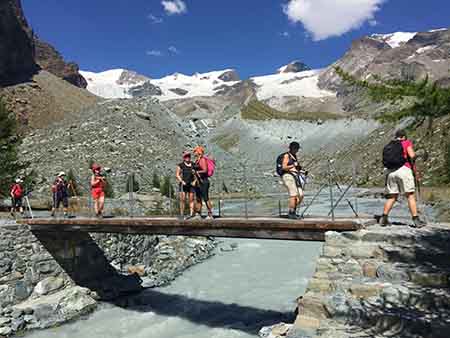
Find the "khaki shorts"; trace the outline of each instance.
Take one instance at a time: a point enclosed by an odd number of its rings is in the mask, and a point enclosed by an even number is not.
[[[415,182],[413,174],[412,169],[404,166],[399,169],[394,171],[387,171],[386,176],[387,174],[386,181],[386,194],[390,195],[395,194],[399,194],[410,193],[415,192]]]
[[[297,184],[295,178],[290,174],[284,174],[282,177],[283,184],[285,185],[288,191],[290,197],[294,197],[298,196],[299,197],[303,197],[304,193],[301,187],[297,187]]]

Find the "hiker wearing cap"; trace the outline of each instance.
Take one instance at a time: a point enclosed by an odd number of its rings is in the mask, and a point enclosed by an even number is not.
[[[288,209],[289,207],[288,216],[289,219],[297,219],[297,209],[303,199],[304,195],[302,187],[302,175],[301,171],[302,169],[298,161],[297,154],[300,148],[299,142],[291,142],[289,146],[289,151],[279,156],[277,160],[277,171],[281,176],[283,183],[288,191],[289,196]]]
[[[92,164],[92,170],[93,174],[91,178],[91,191],[92,197],[94,201],[94,208],[96,217],[103,218],[103,213],[105,198],[105,194],[106,180],[101,171],[101,166],[97,164]]]
[[[59,209],[61,202],[63,206],[64,217],[68,217],[69,197],[69,192],[70,184],[65,180],[65,176],[66,176],[65,172],[60,172],[57,176],[52,186],[53,204],[51,214],[52,217],[55,216],[56,210]]]
[[[413,220],[413,227],[420,228],[427,224],[418,217],[417,204],[415,194],[416,185],[413,170],[416,157],[412,142],[408,139],[404,130],[398,130],[395,134],[395,139],[383,148],[383,162],[386,173],[386,196],[387,200],[385,203],[381,223],[382,226],[388,226],[392,224],[389,221],[388,216],[400,194],[404,194],[408,202],[408,206]]]
[[[184,152],[182,156],[183,160],[176,168],[176,179],[179,183],[180,209],[180,214],[183,218],[185,209],[186,197],[188,197],[190,211],[189,218],[192,218],[194,215],[194,186],[193,186],[195,179],[194,171],[194,167],[191,158],[191,154],[188,152]]]
[[[17,178],[12,186],[10,190],[11,202],[11,214],[14,218],[16,212],[18,211],[23,215],[24,211],[23,209],[23,205],[22,201],[24,196],[24,189],[22,185],[23,181],[22,179],[18,178]]]
[[[196,214],[195,218],[201,219],[202,204],[203,200],[205,202],[208,212],[207,219],[213,219],[213,215],[212,204],[209,198],[209,193],[210,183],[209,178],[211,175],[208,165],[209,160],[205,156],[205,149],[201,146],[195,147],[193,152],[196,158],[196,161],[194,165],[195,174],[197,181],[195,189],[196,201]]]

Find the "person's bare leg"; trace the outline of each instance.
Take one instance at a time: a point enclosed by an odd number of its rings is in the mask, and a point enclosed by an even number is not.
[[[289,199],[288,207],[290,212],[291,212],[295,211],[297,204],[297,196],[290,196]]]
[[[202,200],[197,199],[196,204],[196,213],[199,215],[201,215],[202,209]]]
[[[384,206],[383,215],[389,215],[394,205],[398,198],[398,195],[390,195],[386,201]]]
[[[95,215],[98,216],[99,214],[99,199],[95,199],[94,202],[94,207]]]
[[[183,216],[184,214],[185,209],[185,205],[186,193],[182,192],[180,192],[180,215]]]
[[[406,193],[405,195],[407,199],[408,203],[408,206],[412,217],[416,217],[418,215],[417,206],[415,195],[414,193]]]
[[[194,197],[194,193],[190,192],[192,193],[189,193],[189,202],[190,212],[190,216],[193,216],[195,212]]]
[[[212,204],[210,200],[209,199],[206,203],[206,204],[208,211],[208,215],[211,216],[212,216],[213,212],[212,210],[213,208]]]
[[[99,201],[99,205],[98,210],[100,215],[103,215],[104,205],[105,201],[105,197],[103,196],[101,196],[98,201]]]

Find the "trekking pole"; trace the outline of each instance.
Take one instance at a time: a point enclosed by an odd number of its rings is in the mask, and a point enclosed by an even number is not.
[[[30,215],[31,219],[35,218],[34,217],[32,210],[31,205],[29,201],[28,194],[25,195],[25,199]]]
[[[243,168],[244,170],[243,175],[244,181],[244,185],[245,193],[244,191],[245,199],[245,218],[248,219],[248,188],[247,183],[246,164],[245,162]]]
[[[332,159],[328,160],[328,168],[329,184],[330,196],[331,214],[332,220],[334,223],[335,219],[334,205],[333,194],[332,169],[331,165],[332,163]]]

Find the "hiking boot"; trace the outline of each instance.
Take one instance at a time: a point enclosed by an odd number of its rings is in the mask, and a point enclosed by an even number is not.
[[[388,215],[382,215],[381,219],[380,220],[380,226],[384,227],[388,226],[392,226],[392,222],[391,224],[388,218]]]
[[[412,223],[411,227],[416,228],[421,228],[427,225],[427,223],[419,218],[420,217],[416,216],[414,217],[413,218],[413,225]]]
[[[208,220],[212,220],[215,218],[211,215],[209,215],[204,219]]]
[[[296,213],[289,213],[288,215],[288,219],[296,220],[300,218],[299,217]]]

